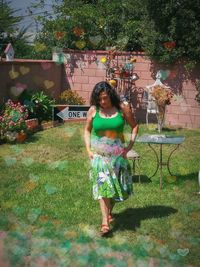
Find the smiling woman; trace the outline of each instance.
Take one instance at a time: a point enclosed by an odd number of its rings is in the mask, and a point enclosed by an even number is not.
[[[95,200],[99,200],[102,216],[101,235],[107,235],[110,231],[109,224],[113,221],[112,214],[112,210],[116,201],[123,201],[128,198],[128,196],[132,194],[132,179],[130,167],[127,158],[127,154],[131,149],[134,143],[138,128],[130,108],[128,108],[121,103],[119,97],[116,92],[109,83],[103,81],[98,83],[94,88],[91,97],[91,106],[89,110],[85,130],[85,141],[86,147],[91,163],[90,179],[92,184],[93,196]],[[130,143],[126,148],[123,134],[125,119],[130,126],[132,130]]]

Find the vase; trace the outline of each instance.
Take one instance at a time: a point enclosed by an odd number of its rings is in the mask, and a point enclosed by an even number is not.
[[[163,124],[164,126],[165,113],[165,109],[166,105],[157,105],[157,112],[156,116],[157,114],[158,128],[158,132],[160,133],[162,132]]]

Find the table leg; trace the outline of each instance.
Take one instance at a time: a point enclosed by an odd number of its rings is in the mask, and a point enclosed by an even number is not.
[[[156,169],[154,173],[152,173],[154,174],[149,177],[150,179],[151,177],[152,179],[153,175],[154,177],[157,172],[159,168],[159,163],[160,163],[158,155],[156,151],[153,147],[154,146],[150,146],[152,145],[148,143],[149,146],[153,151],[156,157],[157,163]]]
[[[159,163],[160,171],[160,189],[162,189],[162,181],[163,177],[162,170],[163,163],[162,162],[162,144],[160,144],[160,159]]]
[[[172,177],[172,175],[173,175],[170,170],[169,166],[169,162],[172,155],[178,148],[179,147],[179,143],[175,148],[174,151],[173,149],[169,155],[168,159],[167,160],[167,165],[166,163],[168,171]]]
[[[163,164],[162,159],[162,144],[160,144],[160,158],[159,158],[157,153],[155,149],[149,144],[148,144],[150,148],[154,151],[156,158],[157,162],[157,166],[155,171],[153,175],[150,177],[148,178],[152,178],[157,172],[159,168],[160,170],[160,189],[162,189],[162,178],[163,180],[162,168]]]

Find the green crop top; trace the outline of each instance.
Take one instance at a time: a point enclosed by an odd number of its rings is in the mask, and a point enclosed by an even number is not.
[[[102,132],[107,131],[114,131],[118,133],[122,133],[124,128],[124,124],[125,122],[123,117],[121,111],[118,111],[116,116],[109,118],[105,118],[101,117],[99,113],[99,109],[97,107],[96,112],[96,113],[93,119],[93,134],[97,136],[102,136]]]

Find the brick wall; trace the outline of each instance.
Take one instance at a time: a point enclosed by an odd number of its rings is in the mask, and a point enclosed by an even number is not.
[[[63,65],[52,61],[36,60],[16,60],[12,62],[0,61],[0,82],[1,86],[0,95],[0,102],[12,96],[11,92],[15,87],[23,85],[28,90],[38,91],[43,90],[48,94],[54,97],[59,103],[59,97],[62,91],[70,88],[76,91],[86,100],[86,104],[89,104],[89,99],[94,85],[98,82],[106,79],[106,70],[105,65],[100,62],[101,58],[107,55],[107,51],[72,51],[64,50],[66,61]],[[175,65],[170,69],[163,65],[159,65],[152,62],[142,53],[131,53],[136,60],[134,72],[138,75],[138,79],[132,83],[131,95],[131,99],[137,119],[141,122],[145,122],[145,110],[142,102],[142,98],[145,87],[154,83],[157,71],[161,69],[168,72],[168,78],[163,82],[170,86],[178,96],[176,100],[171,103],[171,105],[167,106],[166,123],[172,126],[177,126],[191,128],[200,128],[200,106],[195,99],[196,94],[195,81],[200,75],[200,70],[198,67],[189,77],[185,72],[181,63]],[[125,62],[131,54],[124,52],[116,54],[119,62]],[[148,119],[155,122],[155,116],[151,115]]]
[[[47,94],[53,96],[54,98],[58,98],[63,88],[68,86],[67,82],[65,79],[65,74],[64,66],[56,63],[50,60],[32,60],[20,59],[16,59],[13,61],[8,62],[4,61],[0,61],[0,102],[4,101],[9,98],[15,98],[22,89],[30,91],[38,91],[43,90]]]

